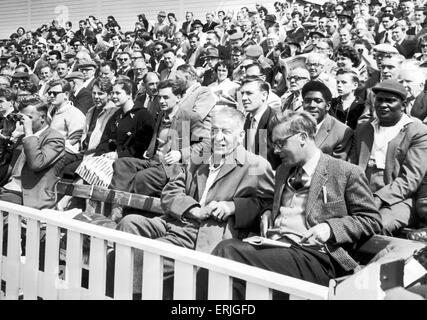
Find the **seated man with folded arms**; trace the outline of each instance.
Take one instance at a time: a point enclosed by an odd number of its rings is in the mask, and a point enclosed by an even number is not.
[[[353,132],[349,127],[330,115],[328,113],[331,106],[332,96],[331,92],[326,85],[318,81],[310,81],[302,87],[303,109],[312,115],[317,121],[315,140],[316,146],[320,148],[323,153],[330,155],[338,159],[347,160],[348,153],[351,147]]]
[[[155,239],[187,248],[209,253],[222,239],[246,237],[249,232],[253,228],[257,229],[260,210],[266,206],[271,205],[273,198],[273,172],[270,164],[263,158],[246,151],[243,146],[244,132],[243,127],[245,119],[243,114],[234,108],[223,106],[219,106],[214,109],[212,117],[211,143],[212,149],[209,159],[204,159],[203,163],[191,163],[174,179],[168,182],[161,194],[161,204],[166,214],[160,217],[149,218],[139,215],[127,215],[119,222],[117,229],[123,231]],[[142,267],[142,252],[136,250],[134,260],[134,269],[136,273],[134,277],[134,293],[140,290],[141,283],[139,279]],[[171,264],[165,265],[164,270],[166,278],[170,278],[173,268]]]
[[[291,247],[258,247],[237,239],[231,239],[221,242],[212,253],[219,256],[293,277],[327,286],[330,279],[358,269],[358,264],[351,256],[351,250],[356,243],[371,236],[381,230],[381,221],[365,176],[360,168],[347,162],[325,155],[315,144],[316,120],[306,112],[297,113],[290,111],[284,113],[273,128],[273,139],[276,153],[280,155],[282,163],[276,172],[275,192],[273,204],[264,208],[261,217],[261,236],[288,243]],[[241,282],[235,280],[234,293],[237,298],[244,298],[244,290]],[[199,272],[199,285],[203,285],[204,269]]]
[[[376,96],[374,105],[377,119],[362,124],[357,128],[349,158],[351,162],[358,165],[365,171],[368,178],[370,187],[375,196],[375,203],[382,217],[384,234],[389,235],[401,228],[416,225],[418,219],[422,218],[420,214],[426,210],[418,207],[420,199],[427,197],[427,126],[417,119],[409,116],[404,113],[407,90],[396,80],[389,79],[377,84],[372,90]],[[414,212],[416,207],[418,215]],[[423,220],[427,220],[427,214]]]

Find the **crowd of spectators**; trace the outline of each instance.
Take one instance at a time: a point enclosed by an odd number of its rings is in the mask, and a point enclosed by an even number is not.
[[[322,284],[330,278],[358,269],[357,264],[348,254],[353,244],[376,233],[395,235],[403,227],[425,227],[427,222],[427,98],[426,89],[427,47],[427,11],[422,0],[369,0],[329,1],[321,6],[301,0],[274,3],[274,13],[258,3],[254,8],[243,7],[238,11],[209,12],[200,20],[188,10],[182,22],[174,13],[158,12],[156,23],[151,23],[143,13],[137,15],[134,30],[124,30],[112,15],[104,22],[93,16],[78,21],[78,29],[70,20],[62,27],[56,20],[31,31],[21,27],[0,45],[0,199],[38,208],[70,209],[76,207],[88,210],[90,202],[82,204],[67,196],[56,202],[54,184],[61,179],[160,198],[166,215],[155,218],[115,205],[109,217],[121,230],[222,256]],[[288,233],[301,237],[291,243],[307,242],[310,247],[289,252],[252,252],[240,240],[252,233],[282,240]],[[305,180],[305,189],[293,185],[294,180]],[[142,256],[135,252],[135,265],[142,266]],[[171,276],[171,267],[165,266],[165,279]],[[320,168],[329,174],[328,179],[317,173]]]

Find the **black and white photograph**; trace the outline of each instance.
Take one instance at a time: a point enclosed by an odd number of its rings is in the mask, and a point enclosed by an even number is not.
[[[280,1],[206,0],[0,0],[0,300],[138,301],[161,319],[256,319],[294,307],[297,313],[310,309],[293,301],[330,300],[427,300],[427,0],[284,0]],[[80,307],[69,305],[70,312],[77,312]]]

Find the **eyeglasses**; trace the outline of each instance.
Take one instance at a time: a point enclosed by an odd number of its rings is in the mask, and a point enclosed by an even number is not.
[[[48,91],[47,94],[48,96],[52,96],[56,98],[59,94],[64,93],[61,91],[62,92],[54,91]]]
[[[294,76],[296,75],[287,77],[287,79],[290,83],[293,80],[297,81],[304,80],[309,80],[305,77]]]
[[[306,63],[306,66],[309,67],[316,67],[316,68],[324,66],[322,65],[324,64],[316,63]]]
[[[427,43],[425,44],[420,44],[420,47],[423,48],[427,48]]]
[[[287,140],[296,135],[301,133],[303,132],[297,132],[280,139],[275,140],[277,141],[273,141],[273,148],[277,148],[279,149],[283,148],[283,147],[287,141]]]
[[[127,61],[130,59],[126,58],[120,58],[117,60],[122,61]]]

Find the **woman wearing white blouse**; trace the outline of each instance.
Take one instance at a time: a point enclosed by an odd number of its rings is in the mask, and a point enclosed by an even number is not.
[[[215,67],[215,71],[217,76],[217,81],[216,81],[208,86],[215,95],[217,99],[222,95],[227,95],[231,96],[235,99],[236,92],[240,85],[230,80],[232,73],[233,69],[230,62],[226,61],[219,61]]]

